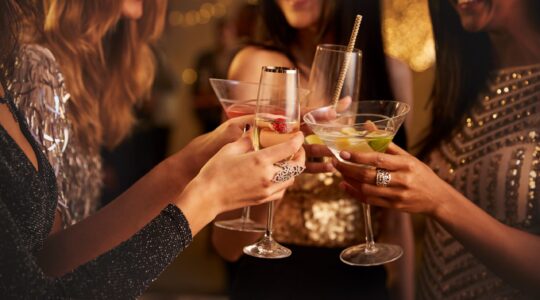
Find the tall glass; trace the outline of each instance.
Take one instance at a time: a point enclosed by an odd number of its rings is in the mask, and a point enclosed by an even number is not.
[[[255,114],[256,110],[257,98],[259,87],[259,83],[244,82],[232,80],[210,78],[210,83],[224,110],[226,115],[229,119],[241,116]],[[236,219],[216,221],[214,225],[221,228],[229,230],[247,232],[265,232],[265,225],[256,222],[250,218],[250,206],[243,208],[241,217]]]
[[[304,121],[341,162],[364,168],[373,168],[370,166],[362,165],[349,162],[342,159],[339,154],[343,150],[351,153],[360,152],[385,152],[388,146],[402,124],[410,108],[408,104],[396,101],[382,101],[377,100],[353,102],[346,110],[338,112],[333,105],[328,106],[313,110],[304,116]],[[363,203],[363,209],[365,224],[366,243],[350,247],[342,251],[340,258],[345,264],[361,266],[370,266],[384,264],[398,259],[403,253],[402,247],[396,245],[376,243],[373,238],[370,209],[369,205]]]
[[[280,67],[263,67],[259,85],[253,142],[255,150],[260,150],[270,146],[284,142],[293,137],[295,133],[299,131],[300,123],[300,111],[298,85],[298,73],[296,69]],[[291,250],[277,243],[272,237],[274,210],[274,202],[268,203],[268,214],[266,228],[264,236],[254,244],[244,247],[244,253],[254,257],[275,259],[287,257],[291,255]]]
[[[338,83],[340,76],[341,69],[347,62],[347,72],[345,75],[342,88],[337,99],[359,100],[362,66],[362,52],[356,48],[351,52],[347,52],[345,46],[328,44],[317,45],[315,56],[311,68],[308,86],[309,94],[303,106],[305,112],[331,104],[335,93],[338,88]]]

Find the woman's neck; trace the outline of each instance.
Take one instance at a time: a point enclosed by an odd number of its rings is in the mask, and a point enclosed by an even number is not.
[[[524,20],[522,20],[521,24],[514,24],[505,31],[495,32],[491,32],[489,35],[493,46],[495,63],[497,68],[503,68],[527,65],[540,63],[540,31],[536,31],[534,26]]]

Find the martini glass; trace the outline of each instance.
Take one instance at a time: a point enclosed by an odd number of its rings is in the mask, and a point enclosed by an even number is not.
[[[224,110],[226,115],[229,119],[246,115],[254,115],[256,111],[257,97],[259,87],[259,83],[244,82],[232,80],[210,78],[210,83]],[[241,217],[236,219],[217,221],[213,224],[218,227],[229,230],[247,232],[265,232],[265,225],[253,221],[250,217],[250,206],[243,208]]]
[[[385,152],[387,148],[403,122],[410,108],[408,104],[396,101],[356,101],[345,111],[336,111],[334,106],[328,106],[313,110],[304,116],[304,121],[332,152],[339,161],[359,167],[372,168],[371,166],[356,164],[342,159],[339,154],[343,150],[351,153],[380,152]],[[370,205],[363,204],[363,209],[365,224],[366,243],[350,247],[342,251],[340,258],[346,264],[357,266],[371,266],[384,264],[396,260],[402,256],[403,251],[400,246],[374,242],[371,220]]]

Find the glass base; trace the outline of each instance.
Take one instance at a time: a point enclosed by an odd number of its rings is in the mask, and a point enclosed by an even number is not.
[[[226,220],[218,221],[214,222],[214,226],[224,229],[228,230],[246,232],[255,232],[259,233],[264,232],[266,228],[265,225],[260,224],[250,219],[246,219],[238,218],[239,219]]]
[[[263,238],[254,244],[247,246],[243,248],[243,252],[248,255],[260,258],[275,259],[285,258],[290,256],[293,252],[291,250],[283,246],[278,243],[270,236],[265,235]]]
[[[371,251],[366,248],[367,244],[363,244],[350,247],[342,251],[340,255],[341,261],[348,265],[357,266],[373,266],[388,263],[396,260],[402,256],[403,252],[402,248],[400,246],[380,243],[373,244]]]

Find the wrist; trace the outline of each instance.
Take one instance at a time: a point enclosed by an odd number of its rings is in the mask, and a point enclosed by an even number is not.
[[[215,194],[208,190],[208,185],[203,182],[200,179],[196,178],[189,183],[177,199],[176,203],[174,203],[184,214],[190,225],[192,232],[196,233],[213,220],[214,220],[220,210],[219,205],[220,201],[217,201]]]
[[[441,197],[437,203],[436,207],[428,214],[433,218],[439,221],[446,220],[452,217],[453,205],[458,199],[461,195],[447,183],[444,183],[446,188],[444,192],[439,194]]]

